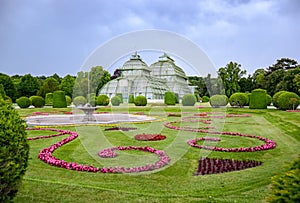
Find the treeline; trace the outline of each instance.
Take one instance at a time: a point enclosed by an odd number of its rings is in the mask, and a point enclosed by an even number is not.
[[[225,94],[229,98],[233,93],[240,92],[250,92],[253,90],[258,88],[265,89],[269,95],[273,96],[277,92],[282,91],[286,91],[293,92],[300,95],[300,66],[297,61],[292,59],[286,58],[282,58],[277,60],[275,64],[265,68],[260,68],[256,70],[253,74],[246,75],[246,70],[241,70],[241,64],[234,62],[230,62],[224,67],[219,68],[217,78],[211,78],[211,75],[209,74],[205,77],[192,76],[188,77],[190,84],[196,87],[195,95],[200,97],[207,96],[211,96],[217,94]]]

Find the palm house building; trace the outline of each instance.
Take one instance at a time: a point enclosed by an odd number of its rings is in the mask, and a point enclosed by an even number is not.
[[[135,97],[141,95],[145,96],[149,100],[155,102],[163,102],[165,91],[171,91],[178,94],[180,100],[186,93],[192,93],[193,87],[188,85],[187,77],[182,69],[175,64],[173,59],[169,56],[165,54],[159,58],[158,62],[153,63],[150,67],[143,61],[139,55],[135,52],[128,61],[126,61],[120,69],[121,73],[121,76],[117,78],[112,80],[103,86],[98,94],[104,94],[111,98],[120,92],[122,94],[124,102],[128,102],[129,95],[133,95]]]

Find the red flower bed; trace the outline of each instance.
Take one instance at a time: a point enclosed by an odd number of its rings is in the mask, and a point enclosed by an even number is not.
[[[58,132],[60,133],[49,135],[45,135],[41,136],[31,137],[27,138],[27,140],[33,140],[42,139],[55,137],[60,136],[67,134],[68,134],[68,131],[55,129],[49,128],[26,128],[26,130],[37,130],[52,131]]]
[[[116,130],[125,131],[136,130],[137,128],[122,127],[113,127],[111,128],[106,128],[105,131],[109,131]]]
[[[202,158],[202,156],[199,160],[198,168],[194,174],[195,176],[202,175],[212,174],[228,172],[240,170],[243,170],[249,168],[256,167],[262,164],[262,162],[251,160],[242,161],[229,159],[225,159],[207,158]]]
[[[168,113],[168,117],[181,117],[181,114],[179,113]]]
[[[155,141],[162,140],[166,139],[166,136],[159,134],[137,134],[136,136],[135,134],[135,138],[136,140],[145,141]]]

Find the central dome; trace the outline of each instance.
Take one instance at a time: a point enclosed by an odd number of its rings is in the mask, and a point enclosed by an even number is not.
[[[125,70],[146,70],[150,72],[150,70],[147,64],[141,59],[140,55],[137,54],[137,52],[135,52],[128,61],[126,61],[123,65],[121,69],[122,71]]]

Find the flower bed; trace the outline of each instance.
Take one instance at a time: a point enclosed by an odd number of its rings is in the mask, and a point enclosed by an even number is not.
[[[135,138],[136,140],[145,141],[155,141],[162,140],[166,139],[166,136],[159,134],[137,134],[136,136],[135,134]]]
[[[123,127],[115,127],[111,128],[108,128],[104,130],[107,131],[111,131],[115,130],[124,131],[137,130],[137,128]]]
[[[167,113],[168,117],[181,117],[181,114],[179,113],[168,113],[168,115]]]
[[[198,167],[195,173],[193,174],[196,176],[201,175],[214,174],[228,172],[240,170],[243,170],[249,168],[260,166],[262,162],[251,160],[241,160],[243,161],[229,159],[225,159],[207,158],[202,158],[202,156],[199,160]]]
[[[58,132],[60,133],[50,135],[46,135],[42,136],[30,137],[26,139],[28,140],[32,140],[43,139],[55,137],[60,136],[67,134],[68,134],[68,132],[64,130],[60,130],[51,128],[26,128],[26,130],[36,130],[51,131]]]
[[[180,127],[172,125],[173,124],[179,123],[180,122],[175,122],[176,121],[172,122],[168,122],[164,123],[164,126],[171,129],[177,130],[181,130],[193,132],[203,132],[203,129],[211,129],[215,127],[211,126],[208,126],[196,128],[188,127]]]

